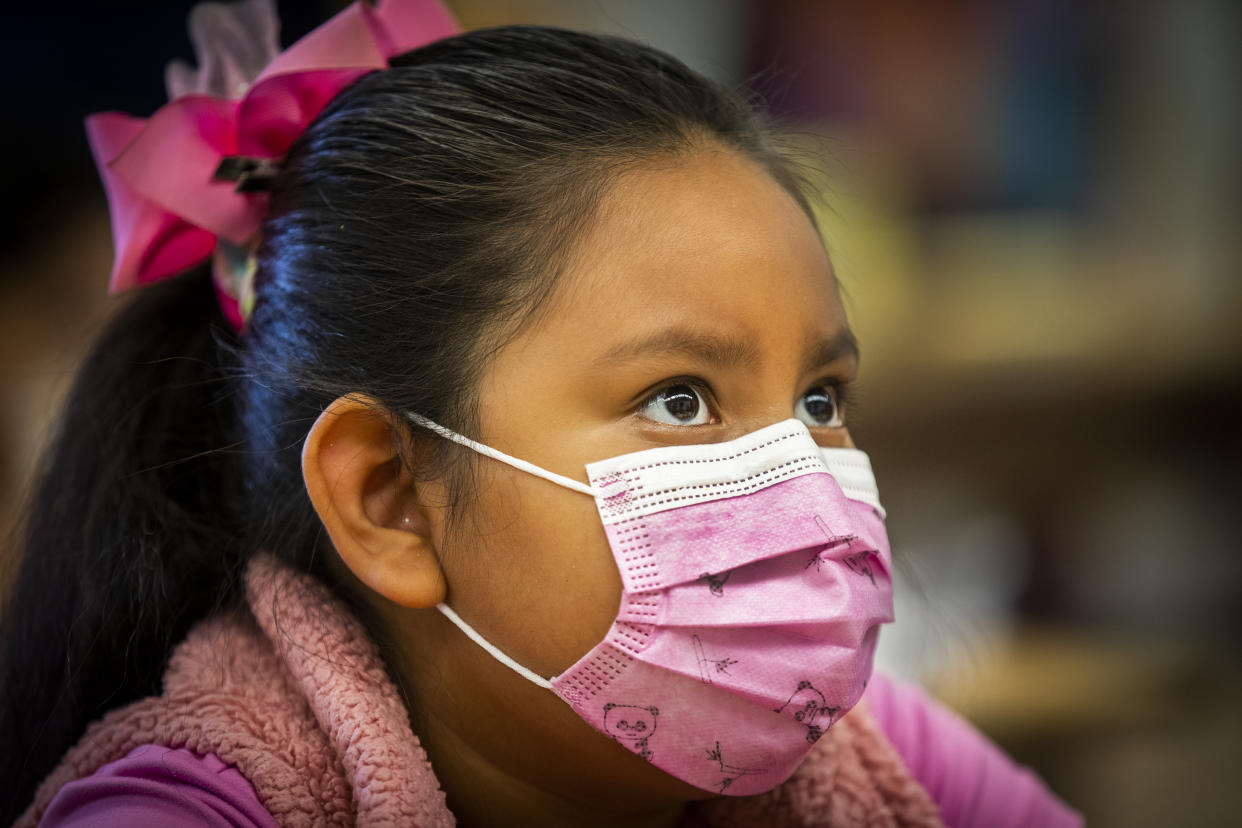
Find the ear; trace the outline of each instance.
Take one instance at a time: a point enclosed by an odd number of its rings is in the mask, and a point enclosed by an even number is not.
[[[363,395],[349,394],[338,398],[320,414],[307,436],[302,453],[302,473],[307,492],[343,563],[369,588],[401,606],[420,608],[433,606],[446,598],[446,583],[433,538],[431,521],[416,495],[413,481],[398,455],[391,418],[376,401]]]

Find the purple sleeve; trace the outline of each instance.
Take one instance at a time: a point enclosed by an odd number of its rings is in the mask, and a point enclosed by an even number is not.
[[[260,802],[250,782],[233,766],[225,763],[213,754],[202,756],[187,749],[173,749],[156,745],[144,745],[136,748],[125,757],[104,766],[91,775],[67,784],[57,793],[39,824],[40,828],[65,828],[83,826],[157,826],[165,828],[277,828],[277,823]]]
[[[1030,769],[1018,765],[965,720],[930,698],[919,688],[876,672],[869,684],[865,696],[869,709],[910,770],[940,808],[941,817],[950,828],[1014,828],[1034,826],[1053,828],[1076,828],[1083,825],[1083,817],[1057,798]]]

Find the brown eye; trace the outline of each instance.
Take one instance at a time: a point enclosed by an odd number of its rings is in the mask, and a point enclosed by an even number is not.
[[[700,425],[710,423],[712,418],[711,412],[702,394],[692,384],[680,383],[665,388],[648,397],[639,410],[641,415],[656,422],[672,425]]]
[[[795,407],[795,416],[810,427],[841,427],[843,423],[843,414],[839,402],[837,390],[833,386],[823,385],[807,391],[799,400]]]

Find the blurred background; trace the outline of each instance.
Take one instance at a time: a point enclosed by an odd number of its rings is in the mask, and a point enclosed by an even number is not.
[[[1034,769],[1096,826],[1238,825],[1242,808],[1242,295],[1238,224],[1242,214],[1242,5],[1233,0],[1078,2],[1074,0],[872,0],[448,0],[464,28],[530,21],[624,34],[667,49],[695,68],[764,102],[790,135],[818,183],[825,233],[864,352],[862,403],[850,416],[856,441],[873,456],[900,562],[898,622],[886,631],[879,658],[884,669],[917,680]],[[111,249],[106,204],[82,133],[82,116],[106,108],[147,116],[164,102],[163,65],[193,55],[184,28],[189,1],[23,4],[0,12],[5,190],[0,236],[0,530],[11,523],[35,456],[82,350],[116,301],[105,294]],[[339,2],[280,2],[286,45],[344,6]]]

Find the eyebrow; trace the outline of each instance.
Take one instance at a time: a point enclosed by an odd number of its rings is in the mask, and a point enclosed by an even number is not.
[[[682,356],[698,360],[717,368],[754,368],[760,360],[759,350],[752,341],[738,337],[713,335],[676,327],[661,330],[653,334],[617,343],[595,360],[595,365],[600,368],[640,358]],[[807,370],[848,357],[858,361],[859,348],[856,338],[849,329],[843,329],[830,338],[812,342],[803,354],[803,368]]]
[[[803,362],[804,369],[809,370],[847,357],[857,363],[860,359],[860,350],[858,342],[852,331],[848,328],[844,328],[828,339],[819,340],[811,344],[804,353]]]

